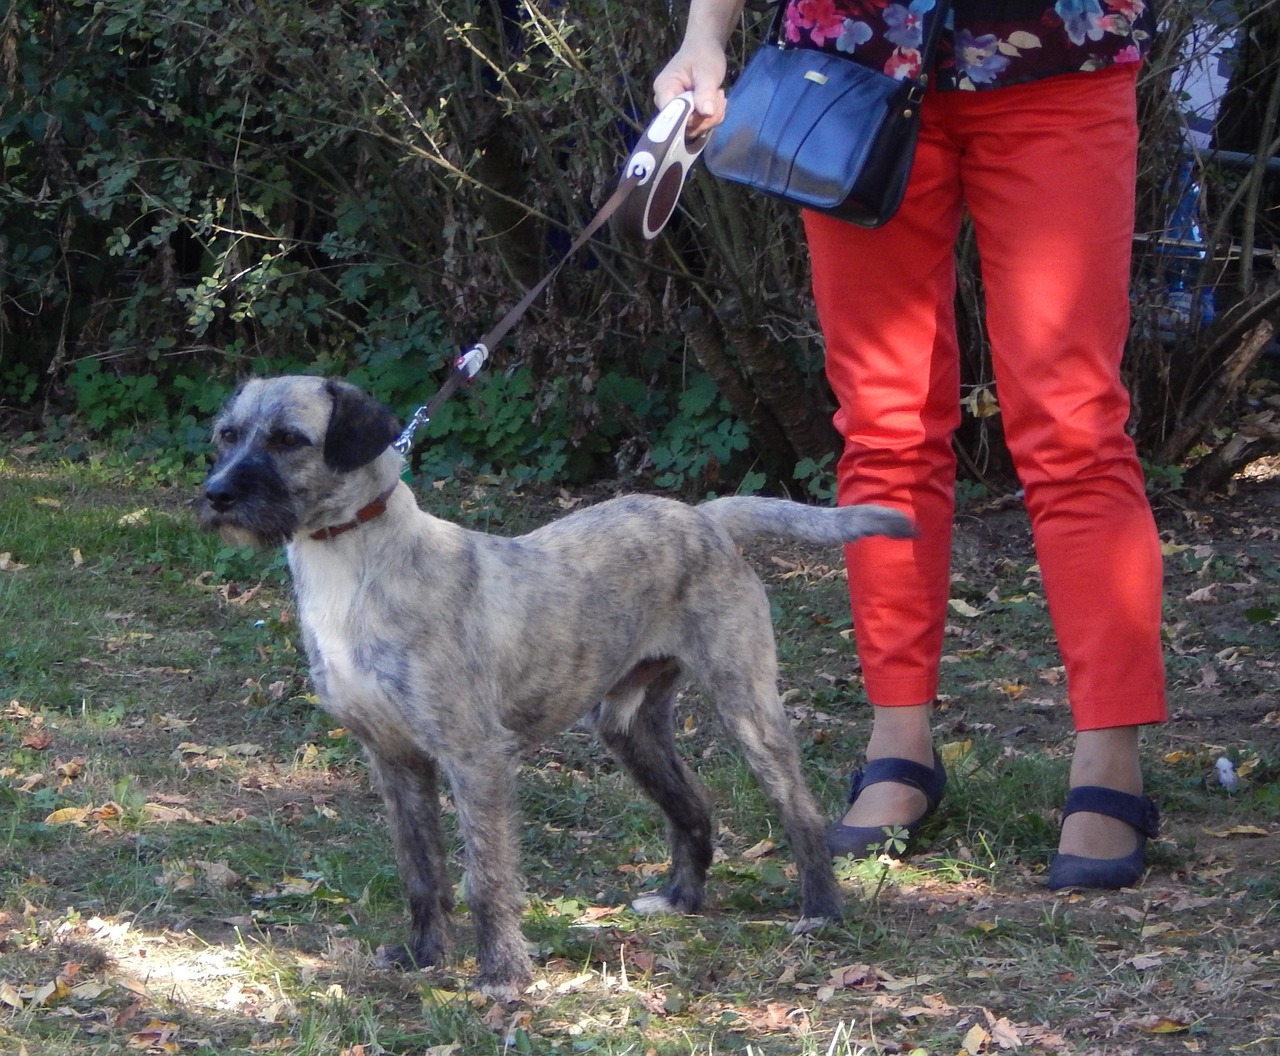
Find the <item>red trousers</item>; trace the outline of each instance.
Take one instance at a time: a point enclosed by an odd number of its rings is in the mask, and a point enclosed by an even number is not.
[[[816,303],[826,343],[828,376],[840,408],[834,421],[845,442],[838,470],[839,502],[889,504],[914,516],[918,534],[912,541],[869,539],[849,546],[847,557],[855,633],[869,700],[878,706],[917,705],[935,698],[948,602],[956,461],[951,440],[960,418],[959,356],[954,309],[956,283],[953,246],[966,208],[976,229],[1000,412],[1006,439],[1024,491],[1049,609],[1064,665],[1077,730],[1152,723],[1165,719],[1161,623],[1162,562],[1160,545],[1133,444],[1125,429],[1130,406],[1119,368],[1129,323],[1128,293],[1136,175],[1136,67],[1120,66],[987,91],[931,93],[926,98],[921,140],[904,205],[888,224],[872,231],[806,212]]]

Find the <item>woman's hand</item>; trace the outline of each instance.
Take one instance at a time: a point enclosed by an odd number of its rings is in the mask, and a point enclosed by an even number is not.
[[[684,38],[680,48],[656,77],[654,83],[654,98],[659,110],[684,91],[692,92],[694,113],[687,123],[687,135],[692,139],[711,130],[724,119],[726,102],[723,86],[727,68],[725,46],[741,15],[744,0],[691,0]]]
[[[687,35],[681,47],[654,79],[654,100],[659,110],[684,91],[692,91],[694,112],[687,124],[687,135],[692,139],[704,134],[722,122],[725,113],[726,97],[722,86],[728,65],[723,45],[711,36],[704,35],[691,38]]]

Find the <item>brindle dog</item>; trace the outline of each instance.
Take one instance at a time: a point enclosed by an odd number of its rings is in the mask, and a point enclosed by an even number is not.
[[[307,376],[250,381],[233,397],[213,428],[218,458],[202,490],[199,521],[234,544],[286,545],[312,678],[325,708],[363,743],[384,799],[412,918],[409,944],[389,951],[390,959],[408,965],[435,965],[449,950],[451,898],[437,792],[438,771],[450,783],[465,849],[467,896],[477,932],[479,989],[503,999],[515,998],[532,977],[522,933],[516,798],[520,754],[584,718],[618,761],[667,815],[671,863],[664,886],[633,903],[641,913],[698,910],[713,849],[709,795],[675,750],[673,700],[685,676],[697,678],[782,822],[801,880],[801,931],[841,915],[841,899],[824,839],[824,820],[802,776],[797,748],[777,692],[775,646],[765,590],[737,548],[747,538],[764,535],[835,545],[873,534],[906,537],[912,530],[902,513],[874,506],[819,509],[783,500],[731,496],[693,507],[665,498],[635,495],[596,504],[515,539],[466,530],[421,511],[401,478],[402,457],[390,444],[398,429],[392,414],[348,383]]]

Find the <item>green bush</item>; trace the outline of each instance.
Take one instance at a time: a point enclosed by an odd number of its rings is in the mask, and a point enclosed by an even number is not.
[[[374,0],[245,5],[225,0],[13,0],[0,26],[0,400],[33,411],[75,412],[93,430],[135,429],[140,423],[199,417],[245,373],[299,369],[352,376],[404,413],[430,396],[457,349],[472,343],[548,270],[616,185],[622,160],[652,111],[650,80],[678,43],[684,7],[585,0],[580,3]],[[796,214],[696,172],[666,233],[643,246],[606,231],[568,263],[496,354],[474,417],[441,416],[461,432],[437,439],[450,457],[570,481],[622,466],[665,486],[710,487],[754,471],[784,486],[797,464],[820,467],[835,447],[800,229]],[[1156,54],[1143,83],[1142,231],[1161,229],[1177,158],[1179,37],[1195,19],[1241,24],[1244,42],[1272,40],[1275,8],[1195,2],[1169,13],[1172,41]],[[1169,433],[1230,360],[1235,332],[1228,324],[1207,336],[1191,330],[1171,349],[1138,338],[1129,365],[1140,445],[1172,450]],[[1275,235],[1263,174],[1205,168],[1206,227],[1219,246],[1244,230],[1251,261]],[[973,240],[960,244],[966,386],[990,385]],[[998,417],[968,417],[961,441],[971,476],[998,470]],[[1236,272],[1218,271],[1220,314],[1267,299],[1242,261]],[[1149,319],[1160,295],[1152,252],[1139,253],[1136,319]],[[1245,95],[1265,96],[1278,68],[1261,43]],[[1227,394],[1242,392],[1251,373],[1235,366]],[[735,67],[753,43],[749,32],[735,37]],[[1266,112],[1258,143],[1275,138],[1275,114]]]

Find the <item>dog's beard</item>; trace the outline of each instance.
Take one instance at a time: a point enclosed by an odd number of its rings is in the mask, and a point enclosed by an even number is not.
[[[268,535],[253,532],[240,526],[227,524],[219,526],[218,531],[219,536],[227,545],[235,547],[249,547],[257,549],[268,548],[273,548],[287,542],[290,536],[282,533],[275,533]]]
[[[225,543],[234,547],[270,548],[282,545],[289,541],[297,529],[297,520],[289,511],[264,507],[254,511],[250,505],[238,505],[233,511],[219,512],[206,502],[202,502],[198,514],[198,521],[203,530],[216,532]]]

